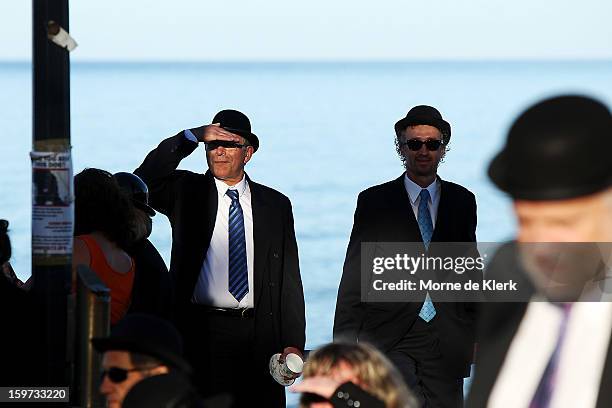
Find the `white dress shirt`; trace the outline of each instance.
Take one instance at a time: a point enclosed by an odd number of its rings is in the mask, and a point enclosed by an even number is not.
[[[254,308],[254,282],[253,278],[254,262],[253,221],[250,188],[245,176],[239,183],[233,186],[229,186],[222,181],[214,178],[218,199],[218,205],[215,223],[210,244],[201,269],[193,294],[192,301],[198,304],[223,308]],[[229,210],[232,200],[226,193],[228,189],[236,189],[239,194],[239,202],[243,213],[247,258],[248,280],[249,291],[239,303],[228,290],[229,268]]]
[[[578,302],[573,304],[567,323],[565,337],[560,352],[555,383],[550,402],[551,408],[586,408],[595,407],[600,386],[601,377],[608,350],[612,328],[612,304],[607,302]],[[529,303],[527,310],[513,339],[486,406],[490,408],[523,407],[528,408],[548,362],[556,345],[563,313],[559,307],[544,301],[534,301]]]
[[[418,221],[418,209],[420,202],[420,193],[423,188],[414,182],[405,173],[404,184],[409,197],[410,201],[415,217]],[[430,199],[428,206],[430,213],[433,227],[435,228],[437,212],[440,198],[440,184],[437,179],[426,187],[430,195]]]

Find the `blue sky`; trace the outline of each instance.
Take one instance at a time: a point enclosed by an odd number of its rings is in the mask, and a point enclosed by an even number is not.
[[[72,0],[70,12],[71,33],[80,45],[71,56],[73,60],[168,60],[177,61],[280,60],[402,60],[425,59],[612,59],[612,25],[608,22],[612,12],[611,0],[420,0],[312,0],[299,2],[288,0],[176,0],[172,2],[157,0]],[[4,22],[0,27],[0,60],[31,60],[31,0],[1,0],[0,9]]]

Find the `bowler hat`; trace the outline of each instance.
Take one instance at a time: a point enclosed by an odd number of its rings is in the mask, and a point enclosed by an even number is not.
[[[441,114],[436,108],[426,105],[418,105],[409,110],[409,111],[405,117],[396,122],[395,127],[396,134],[398,134],[409,126],[424,125],[429,125],[437,128],[442,134],[444,145],[449,143],[451,135],[451,126],[447,121],[443,119]]]
[[[189,364],[181,357],[183,349],[181,336],[171,323],[167,321],[154,316],[138,313],[126,315],[113,329],[109,337],[92,339],[93,347],[100,352],[105,352],[110,350],[119,351],[135,352],[156,358],[166,365],[179,369],[186,373],[191,371]]]
[[[134,204],[137,207],[144,211],[150,216],[155,216],[156,212],[149,205],[149,192],[146,183],[138,176],[132,173],[122,172],[117,172],[113,176],[123,191],[127,194]]]
[[[510,128],[504,148],[491,162],[488,173],[493,182],[502,190],[508,193],[515,199],[536,200],[554,200],[574,198],[595,193],[612,186],[612,161],[609,156],[612,149],[612,117],[608,108],[602,103],[591,98],[571,95],[554,97],[535,104],[522,113]]]
[[[257,136],[251,132],[251,125],[250,121],[246,115],[236,110],[227,109],[229,110],[223,110],[217,113],[213,118],[212,123],[218,123],[224,129],[230,132],[244,137],[253,147],[256,152],[260,144]]]

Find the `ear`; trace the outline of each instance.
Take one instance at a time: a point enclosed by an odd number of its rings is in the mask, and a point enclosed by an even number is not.
[[[254,149],[253,146],[247,146],[246,149],[245,155],[243,159],[243,163],[246,165],[251,158],[254,153]]]

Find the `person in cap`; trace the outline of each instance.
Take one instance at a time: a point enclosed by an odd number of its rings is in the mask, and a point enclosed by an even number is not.
[[[426,251],[431,242],[476,242],[476,204],[474,195],[462,186],[441,179],[437,173],[439,164],[445,156],[451,135],[451,127],[438,110],[430,106],[420,105],[411,109],[407,115],[395,124],[395,140],[397,152],[404,165],[405,172],[395,180],[369,188],[359,194],[337,299],[334,326],[334,340],[366,341],[377,345],[397,367],[408,385],[427,407],[457,407],[462,405],[463,378],[469,376],[474,344],[475,305],[464,303],[439,303],[423,292],[423,301],[386,303],[361,302],[361,272],[362,242],[422,242]]]
[[[131,302],[128,313],[144,313],[151,314],[168,319],[172,317],[173,297],[173,291],[172,282],[166,264],[155,247],[148,239],[152,231],[152,218],[156,213],[148,204],[149,191],[145,182],[139,177],[133,173],[119,172],[112,175],[118,184],[131,200],[134,205],[131,227],[134,238],[134,243],[126,249],[129,254],[134,259],[136,267]]]
[[[518,226],[516,241],[504,245],[495,255],[485,274],[499,280],[513,279],[528,290],[513,302],[493,302],[483,305],[479,334],[479,345],[474,381],[467,401],[469,407],[612,407],[612,311],[610,279],[612,275],[612,164],[608,153],[612,147],[612,118],[609,108],[602,103],[589,97],[568,95],[546,99],[526,109],[510,128],[504,148],[491,162],[488,173],[495,185],[511,197]]]
[[[184,382],[188,382],[188,377],[191,371],[189,364],[182,358],[183,348],[181,336],[172,324],[165,320],[146,314],[135,313],[127,316],[114,326],[109,337],[97,338],[92,339],[92,344],[97,351],[102,353],[102,372],[99,392],[105,396],[108,408],[120,408],[126,395],[134,385],[146,378],[157,375],[173,372],[185,378]]]
[[[305,342],[305,311],[291,203],[287,197],[277,191],[253,181],[245,174],[245,167],[259,148],[259,139],[251,130],[251,123],[247,116],[237,110],[222,110],[214,116],[211,124],[183,131],[161,142],[135,172],[149,185],[151,207],[169,217],[173,233],[170,272],[174,280],[176,301],[175,320],[185,339],[187,357],[194,367],[195,385],[203,396],[226,392],[232,394],[238,407],[255,405],[285,407],[285,389],[270,376],[268,366],[271,356],[281,352],[281,360],[289,353],[302,354]],[[177,169],[179,163],[196,149],[200,142],[204,145],[208,171],[202,174]]]

